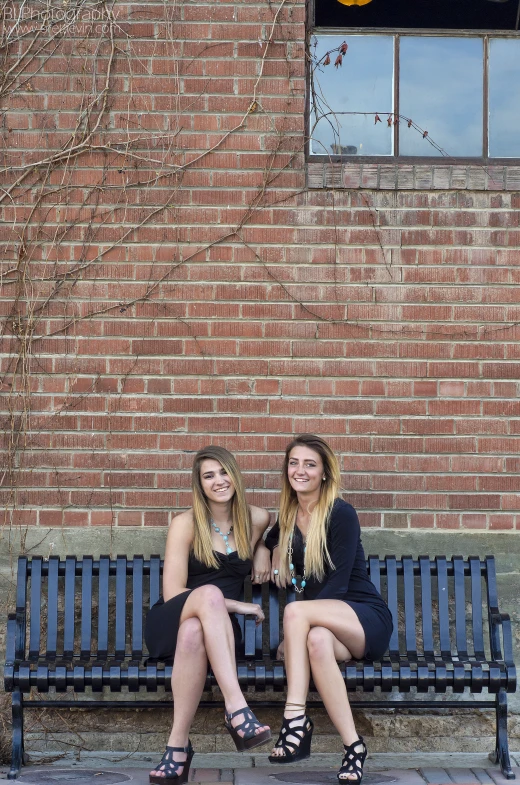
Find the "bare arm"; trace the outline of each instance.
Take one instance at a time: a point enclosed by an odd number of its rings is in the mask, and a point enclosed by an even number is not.
[[[268,581],[270,576],[270,553],[264,544],[263,537],[265,531],[269,523],[270,518],[267,510],[260,508],[251,506],[252,532],[253,567],[251,577],[253,583],[260,584]]]
[[[186,589],[188,570],[188,562],[191,545],[193,541],[193,518],[192,511],[188,510],[175,517],[170,524],[166,542],[163,575],[163,595],[165,602]]]
[[[229,613],[237,613],[241,615],[252,615],[256,617],[256,624],[260,624],[265,618],[265,616],[260,605],[253,603],[248,603],[226,599],[225,601],[226,607]]]

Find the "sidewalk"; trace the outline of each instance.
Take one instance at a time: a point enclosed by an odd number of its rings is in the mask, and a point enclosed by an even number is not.
[[[504,785],[508,782],[486,756],[472,753],[410,753],[374,753],[367,761],[362,785],[486,785]],[[331,754],[316,754],[309,759],[296,764],[281,766],[269,765],[266,754],[245,755],[220,753],[222,754],[195,755],[189,781],[206,785],[285,785],[332,785],[337,782],[336,774],[341,757]],[[57,760],[49,755],[35,754],[30,764],[23,769],[18,781],[27,785],[117,785],[148,785],[148,773],[156,762],[157,755],[142,753],[127,755],[100,752],[83,754],[79,762],[70,755]],[[512,763],[520,785],[520,753],[512,753]],[[0,779],[6,779],[8,768],[0,768]]]

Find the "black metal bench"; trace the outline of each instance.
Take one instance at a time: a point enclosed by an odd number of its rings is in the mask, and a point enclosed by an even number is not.
[[[171,664],[148,660],[143,647],[143,620],[148,607],[159,598],[162,564],[158,555],[146,560],[141,556],[94,559],[87,557],[19,558],[15,614],[9,614],[4,688],[12,694],[13,742],[10,779],[15,779],[25,761],[23,731],[24,695],[34,690],[41,695],[25,704],[25,708],[73,708],[171,706],[170,701],[146,700],[146,693],[170,689]],[[382,693],[416,691],[413,701],[361,700],[354,705],[373,708],[496,708],[496,748],[489,758],[499,763],[507,779],[514,779],[509,760],[507,729],[507,694],[516,690],[510,618],[499,612],[494,558],[430,557],[370,557],[367,563],[371,579],[388,602],[396,624],[387,655],[381,662],[358,661],[342,667],[348,689],[372,693],[378,688]],[[258,693],[285,690],[284,663],[275,660],[280,634],[281,609],[295,594],[278,590],[273,585],[260,587],[246,583],[245,599],[263,603],[267,621],[257,628],[253,619],[239,617],[245,641],[237,665],[239,682],[244,689],[253,688]],[[493,698],[486,700],[435,700],[435,695],[448,692],[480,694],[485,689]],[[133,693],[132,701],[95,700],[95,694],[124,692]],[[74,700],[42,699],[41,694],[75,692]],[[207,689],[215,684],[213,675],[208,672]],[[255,702],[272,706],[272,700]],[[87,690],[87,699],[77,698]]]

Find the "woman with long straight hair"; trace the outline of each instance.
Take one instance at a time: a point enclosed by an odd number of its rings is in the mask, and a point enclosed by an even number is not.
[[[173,659],[172,688],[174,703],[173,724],[166,749],[161,761],[151,773],[149,781],[155,785],[180,785],[187,782],[193,751],[189,738],[189,731],[204,688],[209,662],[225,701],[225,726],[240,752],[270,741],[271,735],[269,727],[261,724],[250,710],[240,689],[236,673],[235,646],[242,636],[235,614],[252,614],[259,624],[265,617],[259,605],[240,601],[244,580],[251,572],[253,582],[262,583],[269,579],[270,569],[269,552],[261,539],[270,519],[267,511],[247,504],[241,475],[234,457],[222,447],[209,446],[196,453],[192,471],[193,507],[173,518],[167,537],[163,574],[162,598],[151,608],[146,621],[145,638],[150,657],[156,659]]]
[[[286,449],[282,478],[282,489],[278,522],[269,533],[266,542],[272,553],[272,579],[278,586],[293,585],[299,601],[286,604],[283,621],[284,637],[277,655],[285,660],[288,688],[283,723],[278,740],[268,760],[276,764],[300,760],[310,755],[313,724],[305,711],[311,675],[325,707],[343,742],[344,754],[338,777],[340,781],[360,783],[367,751],[365,743],[356,730],[344,681],[337,662],[363,658],[377,659],[387,650],[393,626],[390,611],[368,577],[357,515],[353,507],[340,498],[340,471],[338,461],[328,444],[319,436],[304,434],[295,438]]]

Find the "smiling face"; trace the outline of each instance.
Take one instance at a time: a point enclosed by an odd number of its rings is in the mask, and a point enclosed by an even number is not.
[[[211,459],[206,459],[201,462],[200,469],[200,479],[203,492],[209,502],[225,503],[230,502],[235,493],[235,487],[231,478],[221,464],[217,460]]]
[[[322,485],[324,473],[324,466],[321,456],[315,451],[304,445],[297,445],[290,452],[288,461],[287,474],[290,485],[295,490],[298,495],[304,494],[307,498],[314,497],[318,498]]]

